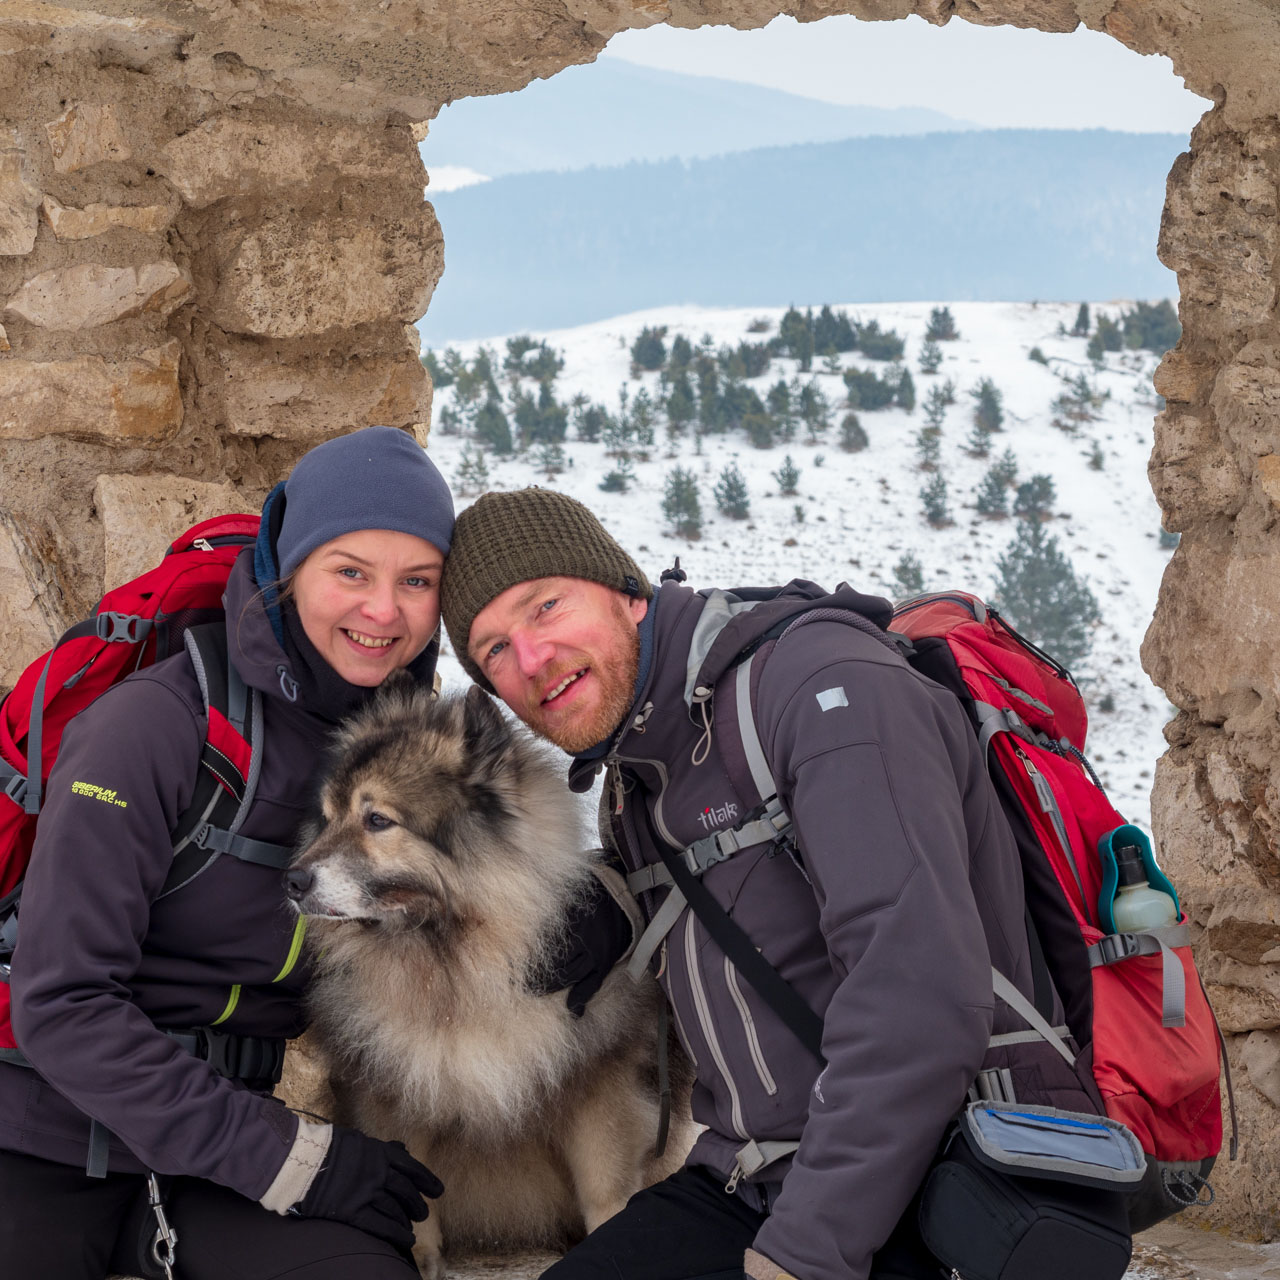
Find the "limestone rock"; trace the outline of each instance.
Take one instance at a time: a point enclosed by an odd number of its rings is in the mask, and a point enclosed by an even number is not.
[[[68,173],[102,162],[128,160],[133,154],[119,123],[115,107],[110,103],[75,103],[55,120],[45,125],[57,173]]]
[[[99,514],[104,537],[104,587],[108,590],[129,580],[156,564],[173,538],[189,526],[220,514],[253,509],[231,484],[204,481],[168,474],[126,475],[99,475],[94,488],[94,504]]]
[[[102,203],[91,203],[80,208],[64,206],[50,196],[45,196],[41,208],[58,241],[71,241],[91,238],[117,228],[126,228],[144,233],[153,234],[164,230],[173,218],[169,208],[163,205],[116,206]]]
[[[29,182],[26,173],[26,157],[15,130],[0,129],[0,255],[26,255],[34,246],[38,228],[38,208],[41,194]]]
[[[1262,489],[1275,507],[1280,508],[1280,454],[1271,454],[1258,459],[1258,474]]]
[[[443,247],[439,226],[431,207],[423,203],[411,216],[387,218],[379,222],[340,214],[321,221],[289,214],[265,218],[255,229],[232,240],[219,274],[221,282],[211,306],[212,317],[224,330],[283,339],[314,335],[393,317],[409,322],[422,315],[443,269]]]
[[[0,324],[0,352],[8,352],[11,348],[4,327]]]
[[[410,350],[395,356],[338,356],[288,364],[245,343],[222,383],[223,417],[227,430],[237,435],[278,437],[308,444],[363,425],[410,426],[430,419],[431,386],[420,363]]]
[[[199,209],[225,197],[258,195],[271,190],[288,190],[325,182],[398,178],[403,164],[417,160],[408,139],[382,131],[335,126],[320,133],[302,124],[273,122],[224,114],[205,121],[167,145],[156,167],[178,190],[188,204]]]
[[[1275,1106],[1280,1108],[1280,1033],[1256,1031],[1247,1037],[1241,1050],[1241,1058],[1247,1070],[1249,1082]]]
[[[92,262],[44,272],[28,280],[7,303],[7,310],[42,328],[65,330],[84,329],[146,313],[169,315],[186,299],[192,288],[190,277],[170,260],[149,262],[137,267],[110,267]]]
[[[80,49],[109,54],[123,65],[141,69],[157,56],[174,53],[188,32],[159,20],[136,17],[117,17],[81,8],[64,7],[41,0],[5,0],[0,9],[0,56],[36,48],[46,55]]]
[[[0,673],[0,693],[40,653],[57,639],[59,629],[42,603],[48,588],[46,568],[38,560],[5,511],[0,510],[0,638],[3,642],[4,657]]]
[[[160,347],[141,351],[131,357],[109,361],[96,355],[51,361],[8,359],[0,362],[0,440],[32,440],[54,435],[92,441],[139,444],[158,443],[170,437],[182,424],[183,406],[178,377],[181,349],[174,339]]]

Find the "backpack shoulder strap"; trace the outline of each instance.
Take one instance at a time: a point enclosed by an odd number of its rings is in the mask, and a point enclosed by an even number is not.
[[[249,839],[238,832],[252,804],[260,772],[263,731],[263,711],[260,691],[248,688],[230,659],[222,621],[194,627],[184,635],[184,643],[195,672],[206,710],[206,739],[201,753],[200,773],[191,803],[179,819],[173,833],[174,859],[160,895],[164,896],[189,883],[221,854],[283,870],[292,858],[292,847]]]

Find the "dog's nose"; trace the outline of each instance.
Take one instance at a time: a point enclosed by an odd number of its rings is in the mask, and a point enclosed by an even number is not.
[[[292,868],[285,872],[283,879],[286,891],[289,897],[296,901],[305,896],[313,887],[316,878],[311,871],[300,868]]]

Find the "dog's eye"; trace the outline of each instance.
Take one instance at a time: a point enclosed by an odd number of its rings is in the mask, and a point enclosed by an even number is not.
[[[386,829],[395,825],[394,821],[386,815],[376,811],[370,811],[365,817],[365,825],[368,829],[377,831]]]

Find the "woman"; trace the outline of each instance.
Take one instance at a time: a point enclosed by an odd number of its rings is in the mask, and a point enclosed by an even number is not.
[[[269,1062],[283,1040],[302,1031],[306,964],[299,958],[300,922],[285,902],[278,870],[223,856],[176,893],[159,896],[173,855],[170,832],[191,800],[204,743],[204,706],[191,661],[184,652],[109,689],[68,727],[52,774],[23,895],[11,984],[15,1036],[34,1070],[0,1062],[0,1268],[15,1279],[100,1280],[112,1271],[143,1275],[138,1240],[150,1241],[158,1221],[148,1205],[148,1171],[168,1176],[164,1211],[180,1239],[175,1274],[188,1280],[252,1278],[410,1280],[412,1228],[440,1183],[399,1145],[296,1115],[270,1096]],[[434,677],[440,576],[452,536],[453,502],[444,480],[412,438],[390,427],[372,427],[313,448],[266,500],[258,541],[235,561],[224,599],[230,661],[263,699],[262,769],[241,835],[290,846],[306,810],[328,730],[399,668],[430,684]],[[109,1137],[105,1177],[86,1176],[91,1143]],[[166,1035],[212,1026],[219,1034],[219,1074],[203,1037]],[[77,781],[114,789],[117,804],[98,804]]]

